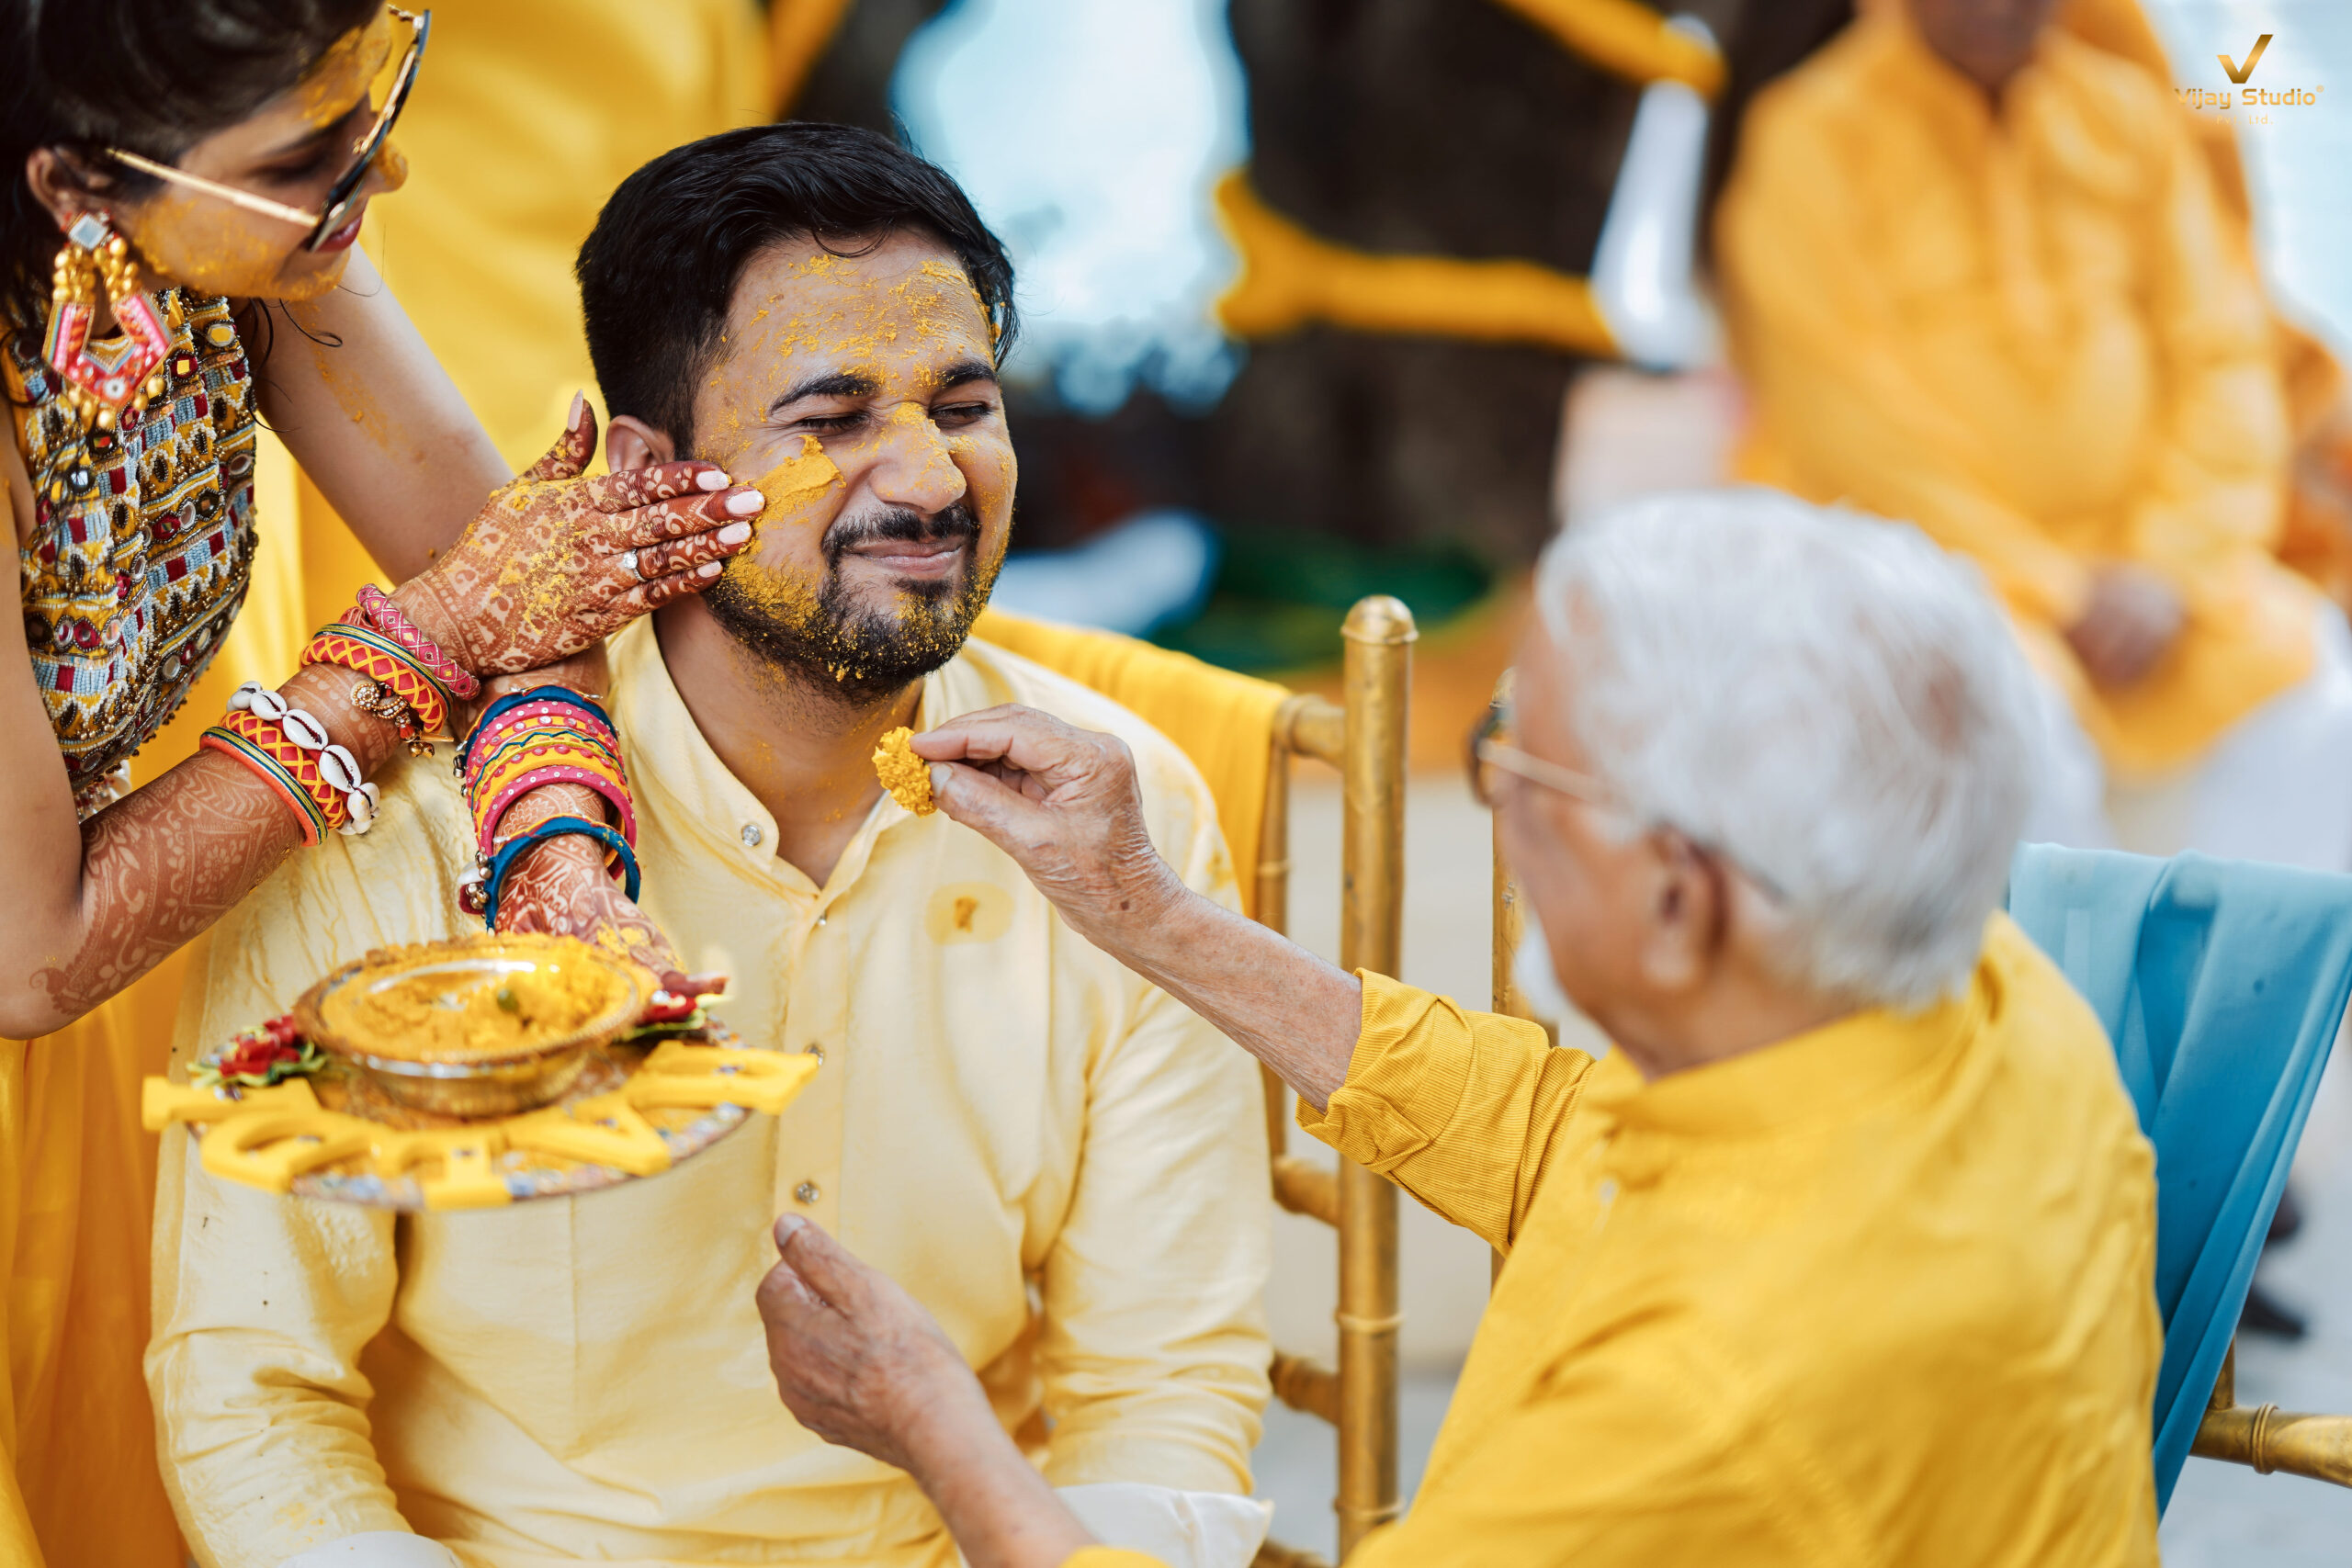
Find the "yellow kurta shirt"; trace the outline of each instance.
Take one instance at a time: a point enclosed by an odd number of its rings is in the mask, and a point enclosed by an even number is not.
[[[1736,356],[1757,402],[1750,474],[1821,502],[1845,502],[1919,527],[1979,563],[2010,606],[2038,663],[2065,688],[2113,770],[2143,779],[2192,761],[2227,726],[2309,672],[2317,594],[2270,558],[2282,521],[2290,434],[2267,309],[2236,220],[2216,201],[2206,160],[2169,89],[2142,68],[2051,28],[1999,105],[1933,54],[1894,7],[1881,7],[1759,96],[1744,121],[1738,162],[1718,211],[1718,260]],[[2093,689],[2058,633],[2082,615],[2094,565],[2132,561],[2164,573],[2185,596],[2188,622],[2178,642],[2146,679],[2117,691]]]
[[[1301,1105],[1300,1123],[1348,1156],[1387,1174],[1442,1216],[1510,1250],[1417,1496],[1405,1520],[1366,1540],[1350,1567],[1803,1568],[2109,1568],[2156,1563],[2150,1407],[2163,1340],[2154,1293],[2154,1166],[2096,1019],[2055,969],[2004,915],[1996,918],[1967,994],[1917,1017],[1867,1012],[1749,1055],[1647,1083],[1623,1059],[1549,1048],[1536,1028],[1365,975],[1362,1037],[1326,1117]],[[1070,1568],[1123,1568],[1149,1559],[1097,1550]]]
[[[800,1430],[776,1398],[752,1292],[775,1258],[767,1224],[786,1209],[811,1215],[922,1300],[981,1374],[1011,1430],[1053,1420],[1038,1457],[1057,1485],[1120,1481],[1243,1492],[1267,1384],[1261,1298],[1270,1251],[1262,1117],[1256,1068],[1204,1022],[1066,929],[1012,863],[969,830],[879,801],[821,890],[775,854],[774,820],[709,750],[674,691],[649,621],[616,638],[614,704],[636,791],[646,904],[693,967],[733,977],[719,1013],[752,1043],[823,1053],[824,1067],[799,1100],[662,1177],[582,1199],[415,1218],[272,1197],[214,1180],[167,1147],[156,1223],[156,1338],[148,1358],[167,1483],[206,1568],[270,1568],[295,1551],[363,1531],[413,1528],[487,1568],[549,1568],[557,1562],[947,1564],[954,1555],[929,1505],[900,1473]],[[376,830],[301,854],[220,927],[191,992],[178,1053],[277,1010],[328,967],[375,944],[451,934],[469,828],[446,759],[395,769]],[[1179,752],[1122,709],[1025,661],[977,643],[923,683],[920,725],[1011,701],[1123,736],[1139,758],[1152,839],[1192,886],[1230,903],[1233,880],[1205,791]]]

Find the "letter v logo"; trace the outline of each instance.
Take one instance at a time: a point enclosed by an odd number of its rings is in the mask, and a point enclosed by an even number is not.
[[[2246,57],[2244,66],[2240,68],[2227,54],[2217,54],[2217,59],[2233,84],[2243,85],[2248,80],[2271,39],[2272,34],[2261,34]]]

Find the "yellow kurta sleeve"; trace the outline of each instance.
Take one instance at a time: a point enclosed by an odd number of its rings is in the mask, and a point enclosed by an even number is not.
[[[1576,1106],[1594,1060],[1578,1050],[1552,1048],[1540,1027],[1524,1021],[1463,1010],[1452,1001],[1375,974],[1360,972],[1363,990],[1361,1031],[1344,1083],[1319,1116],[1302,1098],[1297,1116],[1301,1127],[1358,1163],[1389,1177],[1442,1217],[1508,1251],[1541,1179],[1557,1132]]]
[[[1159,1560],[1142,1552],[1109,1547],[1094,1546],[1085,1548],[1065,1560],[1062,1568],[1167,1568]]]

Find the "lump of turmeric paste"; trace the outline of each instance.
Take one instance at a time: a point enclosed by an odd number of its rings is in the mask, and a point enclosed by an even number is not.
[[[380,1055],[424,1060],[459,1060],[507,1055],[577,1033],[620,1002],[628,983],[610,965],[572,963],[509,972],[452,974],[443,966],[385,983],[351,985],[340,988],[326,1003],[323,1021],[337,1032]]]
[[[927,763],[910,750],[911,728],[901,726],[888,732],[881,739],[872,757],[879,782],[898,804],[918,817],[932,815],[936,807]]]

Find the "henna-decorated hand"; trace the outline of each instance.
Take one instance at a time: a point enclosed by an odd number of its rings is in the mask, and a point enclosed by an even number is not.
[[[577,400],[571,425],[543,458],[492,495],[454,547],[394,595],[421,628],[465,668],[484,677],[537,669],[578,652],[642,614],[718,581],[720,559],[743,547],[763,503],[760,495],[707,462],[676,462],[586,479],[579,477],[595,451],[597,423],[583,400]]]
[[[605,869],[603,846],[583,835],[571,833],[527,848],[509,868],[502,885],[496,927],[501,931],[575,936],[650,970],[662,988],[676,996],[704,995],[723,989],[724,976],[687,974],[665,935],[623,891]],[[510,806],[500,824],[501,841],[515,837],[550,818],[569,815],[600,822],[607,819],[605,802],[593,792],[573,784],[549,784],[528,792]]]

